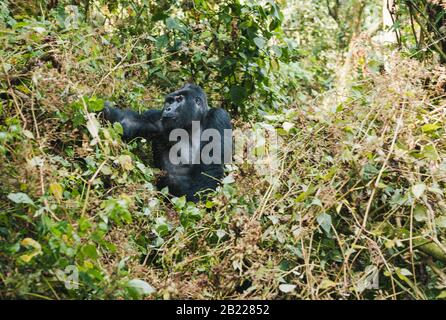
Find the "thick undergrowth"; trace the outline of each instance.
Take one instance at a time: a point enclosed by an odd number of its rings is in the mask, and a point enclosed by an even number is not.
[[[358,36],[351,48],[348,72],[328,90],[304,99],[296,92],[280,110],[264,112],[248,121],[236,116],[233,124],[236,129],[273,128],[280,134],[282,144],[274,164],[236,163],[228,167],[227,177],[220,188],[206,201],[194,204],[169,196],[153,186],[158,173],[150,164],[150,142],[138,140],[127,143],[121,141],[122,127],[103,122],[100,115],[104,100],[111,97],[137,110],[158,107],[169,88],[143,84],[148,74],[132,56],[138,37],[130,37],[117,46],[107,34],[87,26],[68,32],[51,31],[50,22],[27,21],[10,29],[2,29],[0,56],[0,298],[54,299],[73,298],[101,299],[132,298],[159,299],[195,298],[210,299],[436,299],[446,298],[446,221],[445,68],[437,64],[415,60],[377,44],[366,36]]]

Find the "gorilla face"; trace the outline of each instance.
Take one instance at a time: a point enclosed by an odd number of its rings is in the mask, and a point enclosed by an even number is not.
[[[191,127],[192,121],[200,121],[208,109],[206,96],[200,87],[191,84],[187,84],[182,88],[166,96],[165,103],[161,116],[161,121],[165,130],[171,130],[177,128],[189,129]]]

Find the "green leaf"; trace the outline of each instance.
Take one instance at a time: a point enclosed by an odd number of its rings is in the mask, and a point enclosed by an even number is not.
[[[170,17],[166,19],[166,27],[170,30],[176,30],[181,32],[186,35],[188,34],[188,30],[180,20],[175,18]]]
[[[323,206],[321,200],[315,197],[312,201],[311,204],[314,205],[318,206],[322,208]]]
[[[282,284],[280,285],[279,286],[279,290],[285,293],[290,293],[294,291],[296,287],[296,285],[288,284]]]
[[[162,237],[166,236],[169,232],[169,226],[167,223],[166,219],[163,217],[159,217],[157,218],[156,219],[156,223],[154,227],[157,234],[161,237]]]
[[[280,47],[276,45],[274,45],[271,47],[272,51],[276,54],[276,56],[280,58],[282,55],[282,51]]]
[[[230,91],[231,99],[235,104],[242,104],[247,97],[246,90],[246,89],[242,87],[237,85],[234,85],[230,87]]]
[[[25,135],[24,136],[30,139],[35,139],[35,138],[32,132],[28,130],[24,129],[26,130],[24,130],[21,132]]]
[[[273,31],[274,30],[279,26],[280,26],[280,20],[275,19],[273,20],[272,20],[268,28],[269,28],[269,31]]]
[[[332,219],[330,215],[326,213],[322,213],[318,215],[316,219],[317,219],[318,224],[324,229],[327,234],[329,234],[331,229]]]
[[[439,159],[439,156],[437,151],[434,146],[430,145],[426,145],[423,149],[421,155],[429,159],[434,161]]]
[[[256,45],[259,49],[263,49],[265,47],[265,43],[266,43],[264,39],[260,37],[255,37],[253,40]]]
[[[415,206],[414,211],[414,217],[417,222],[420,222],[428,220],[427,219],[427,217],[426,208],[422,205],[419,204]]]
[[[122,136],[123,134],[123,129],[122,125],[118,122],[114,122],[113,124],[113,128],[115,131],[116,132],[120,135]]]
[[[321,289],[327,289],[331,287],[335,287],[337,284],[337,283],[328,279],[324,279],[321,281],[320,288]]]
[[[128,171],[132,171],[134,167],[132,158],[128,155],[120,155],[117,159],[123,170]]]
[[[222,181],[223,184],[229,184],[235,182],[235,180],[233,176],[231,175],[229,175],[225,177]]]
[[[411,276],[412,274],[408,269],[402,268],[401,267],[400,272],[401,274],[405,276]]]
[[[34,249],[31,251],[33,252],[29,252],[20,256],[19,259],[24,262],[27,263],[31,261],[33,257],[42,254],[42,249],[40,243],[31,238],[25,238],[19,243],[23,246]]]
[[[131,292],[133,297],[137,298],[152,294],[156,292],[156,291],[151,285],[144,281],[139,279],[131,279],[133,280],[129,280],[126,284],[127,289]]]
[[[90,98],[84,98],[84,99],[86,102],[88,111],[91,112],[96,112],[101,111],[104,107],[104,101],[105,100],[94,97]]]
[[[220,229],[216,231],[216,234],[219,239],[222,239],[226,234],[226,232],[224,230]]]
[[[175,206],[177,209],[181,209],[181,208],[185,207],[186,202],[186,198],[183,196],[181,197],[176,197],[172,198],[172,202]]]
[[[435,131],[441,128],[441,126],[436,124],[426,124],[421,127],[422,132],[426,133],[430,132]]]
[[[38,242],[31,238],[26,238],[21,241],[21,245],[28,247],[31,247],[38,251],[41,251],[41,246]]]
[[[61,200],[62,198],[63,191],[63,187],[58,183],[56,182],[54,182],[50,184],[50,190],[53,195],[54,195],[57,200]]]
[[[440,216],[435,219],[435,223],[438,228],[446,228],[446,216]]]
[[[27,204],[34,205],[34,203],[33,201],[27,194],[23,193],[10,193],[7,197],[12,201],[19,204]]]
[[[82,251],[84,255],[94,260],[96,260],[99,256],[98,254],[95,246],[91,244],[90,244],[82,247]]]
[[[415,198],[419,199],[423,194],[426,189],[426,185],[424,184],[419,184],[412,186],[412,192],[415,197]]]
[[[86,126],[88,130],[93,138],[98,138],[99,136],[100,123],[98,121],[95,117],[91,115],[88,119]]]

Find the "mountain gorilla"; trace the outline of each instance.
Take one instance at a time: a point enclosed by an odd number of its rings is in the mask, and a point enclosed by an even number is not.
[[[182,88],[166,96],[163,110],[149,110],[141,114],[128,110],[113,108],[108,101],[104,109],[105,118],[112,122],[119,122],[123,128],[123,140],[130,140],[136,137],[151,139],[154,165],[164,171],[164,175],[158,179],[157,186],[160,190],[167,186],[171,194],[175,196],[185,196],[188,201],[198,201],[197,192],[216,188],[224,172],[223,167],[224,163],[230,162],[232,155],[232,129],[228,113],[220,108],[208,108],[206,95],[200,87],[192,84],[187,84]],[[205,162],[202,158],[202,151],[209,150],[208,141],[215,144],[216,148],[212,148],[210,155],[215,161]],[[211,134],[212,139],[202,140],[205,136],[205,129]],[[182,139],[181,132],[187,133],[187,139]],[[177,147],[181,147],[180,152],[175,152]],[[180,143],[176,141],[180,136]]]

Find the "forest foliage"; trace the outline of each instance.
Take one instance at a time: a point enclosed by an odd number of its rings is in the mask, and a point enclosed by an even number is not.
[[[177,298],[230,299],[250,298],[279,299],[446,299],[446,214],[445,75],[444,6],[441,1],[392,1],[392,24],[387,30],[382,27],[382,0],[320,1],[227,0],[221,1],[81,0],[0,1],[0,281],[0,299],[173,299]],[[150,143],[142,139],[122,143],[122,126],[103,122],[100,115],[105,99],[138,111],[161,107],[164,96],[190,80],[205,88],[211,106],[224,108],[232,114],[234,129],[276,130],[284,143],[272,168],[250,163],[229,165],[221,187],[206,201],[195,204],[171,196],[153,186],[159,172],[150,163]],[[259,138],[255,151],[264,151],[265,141]],[[396,40],[386,44],[382,39],[389,36]]]

